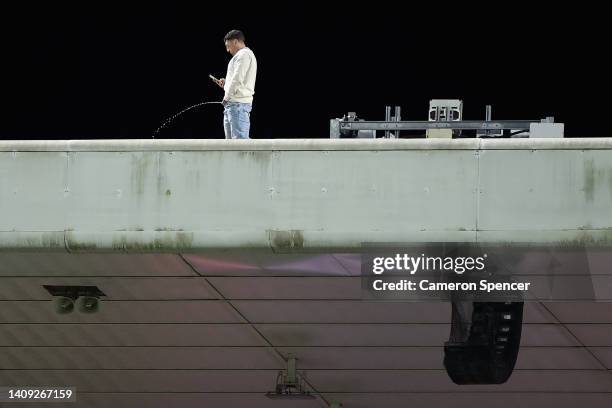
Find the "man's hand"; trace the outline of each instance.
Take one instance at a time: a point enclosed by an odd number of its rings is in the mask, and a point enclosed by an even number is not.
[[[222,88],[224,88],[225,82],[225,78],[222,78],[217,80],[216,79],[215,83]]]

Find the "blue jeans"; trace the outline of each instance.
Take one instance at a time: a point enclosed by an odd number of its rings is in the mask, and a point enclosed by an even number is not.
[[[250,113],[253,105],[249,103],[229,102],[224,106],[224,118],[223,120],[225,136],[226,139],[249,139],[250,121]]]

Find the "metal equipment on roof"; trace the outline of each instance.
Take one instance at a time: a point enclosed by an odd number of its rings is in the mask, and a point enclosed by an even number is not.
[[[400,138],[403,131],[425,131],[424,137],[433,138],[449,138],[472,137],[463,131],[472,131],[473,137],[522,137],[539,138],[564,137],[564,123],[554,123],[554,117],[550,116],[537,120],[491,120],[491,105],[486,106],[485,120],[463,120],[463,101],[458,99],[431,99],[428,114],[428,121],[401,121],[401,106],[395,106],[393,116],[391,112],[391,106],[385,106],[385,121],[368,121],[358,118],[356,112],[351,112],[340,118],[330,120],[330,138]]]

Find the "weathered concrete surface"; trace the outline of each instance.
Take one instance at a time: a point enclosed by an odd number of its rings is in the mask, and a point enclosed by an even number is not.
[[[482,241],[579,242],[612,245],[612,138],[589,139],[455,140],[379,140],[289,139],[237,141],[207,140],[0,141],[0,249],[94,251],[102,250],[176,252],[223,248],[268,248],[282,253],[318,249],[356,248],[363,242],[450,241]]]

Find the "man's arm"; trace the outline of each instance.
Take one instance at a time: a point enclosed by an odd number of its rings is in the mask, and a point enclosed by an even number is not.
[[[224,101],[229,101],[230,97],[234,94],[238,85],[243,83],[245,79],[246,74],[250,62],[250,58],[247,55],[243,54],[237,58],[235,62],[235,66],[234,75],[226,82],[229,82],[229,87],[225,88],[225,92]]]

